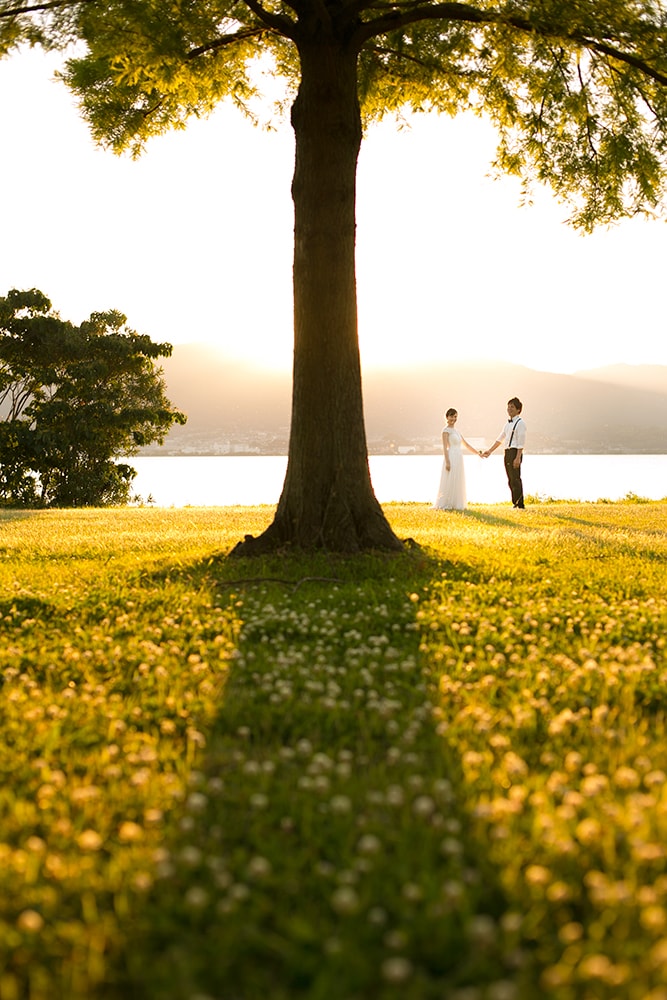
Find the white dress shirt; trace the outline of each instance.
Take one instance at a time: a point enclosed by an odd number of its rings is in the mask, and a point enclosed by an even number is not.
[[[506,422],[501,432],[496,440],[498,443],[504,440],[506,443],[506,448],[513,447],[520,449],[525,448],[526,434],[526,424],[520,416],[517,416]]]

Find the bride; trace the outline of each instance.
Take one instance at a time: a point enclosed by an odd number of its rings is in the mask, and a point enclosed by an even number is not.
[[[445,416],[447,423],[442,432],[442,437],[444,456],[438,495],[433,509],[464,510],[466,506],[466,494],[464,464],[461,445],[464,445],[471,453],[480,454],[477,450],[470,445],[455,428],[458,415],[453,407],[446,411]]]

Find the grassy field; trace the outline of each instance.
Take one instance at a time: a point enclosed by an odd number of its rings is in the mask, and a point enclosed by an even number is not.
[[[415,540],[404,555],[226,560],[226,554],[245,532],[257,533],[272,517],[272,508],[0,512],[0,1000],[667,1000],[667,502],[608,504],[535,503],[522,513],[502,504],[446,514],[422,505],[388,505],[387,512],[399,536]]]

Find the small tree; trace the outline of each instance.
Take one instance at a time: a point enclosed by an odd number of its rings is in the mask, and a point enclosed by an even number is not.
[[[7,505],[100,506],[127,502],[135,469],[116,458],[135,454],[142,445],[163,440],[170,427],[187,419],[167,400],[162,372],[154,360],[171,354],[171,345],[156,343],[126,327],[126,317],[117,311],[94,313],[78,327],[60,318],[43,292],[11,290],[0,302],[0,467],[0,501]]]
[[[293,404],[287,474],[273,522],[259,539],[246,538],[239,551],[250,554],[289,545],[344,551],[401,547],[373,495],[367,460],[357,330],[355,262],[355,172],[365,122],[406,105],[454,114],[470,109],[490,117],[499,131],[498,169],[547,184],[574,205],[573,220],[585,228],[660,207],[667,177],[667,15],[664,0],[479,0],[475,2],[424,0],[97,0],[0,0],[0,52],[24,41],[53,47],[79,43],[63,77],[78,97],[95,139],[117,151],[140,151],[149,138],[212,110],[226,96],[243,109],[253,91],[252,60],[267,58],[296,94],[290,113],[297,146],[292,191],[295,211]],[[400,287],[400,270],[387,278]]]

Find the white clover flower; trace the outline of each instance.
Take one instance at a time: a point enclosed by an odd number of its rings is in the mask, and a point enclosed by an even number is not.
[[[186,891],[184,898],[186,906],[191,909],[200,910],[206,907],[209,902],[209,894],[203,887],[197,886],[193,886]]]
[[[503,760],[503,764],[507,775],[511,778],[523,777],[527,774],[528,768],[524,760],[515,753],[511,751],[504,755]]]
[[[272,867],[269,861],[265,858],[261,856],[255,856],[250,861],[247,869],[249,877],[253,879],[260,880],[269,876],[272,871]]]
[[[118,836],[121,841],[125,843],[131,843],[136,842],[142,839],[144,835],[144,830],[140,825],[132,821],[124,821],[120,826],[118,832]]]
[[[27,849],[35,853],[40,853],[46,850],[46,842],[42,838],[33,835],[28,838],[25,845]]]
[[[441,890],[444,898],[451,904],[458,904],[465,896],[465,886],[459,881],[449,880],[444,882]]]
[[[534,864],[528,866],[525,870],[525,878],[527,883],[531,885],[543,886],[548,885],[552,878],[552,874],[550,870],[543,866]]]
[[[148,872],[137,872],[131,881],[135,889],[140,892],[147,892],[153,887],[153,878]]]
[[[424,795],[416,798],[413,803],[412,808],[416,816],[424,818],[430,817],[435,811],[436,805],[433,799],[429,796]]]
[[[44,928],[44,921],[41,915],[35,909],[26,909],[20,913],[17,919],[17,926],[19,930],[28,933],[38,933]]]
[[[339,938],[333,936],[326,939],[324,943],[324,950],[326,954],[331,956],[340,954],[342,950],[342,944]]]
[[[153,777],[150,769],[146,767],[137,770],[132,776],[130,780],[131,785],[135,787],[140,787],[148,785]]]
[[[453,837],[447,837],[440,843],[440,850],[443,855],[447,857],[455,857],[461,855],[463,852],[463,846],[460,841]]]
[[[269,801],[268,796],[263,793],[256,793],[250,796],[249,801],[251,807],[258,810],[262,810],[268,807]]]
[[[592,954],[584,957],[578,966],[579,975],[583,978],[598,979],[608,982],[612,982],[612,976],[614,969],[613,964],[607,956],[602,954]]]
[[[84,851],[98,851],[102,846],[103,840],[99,833],[92,829],[87,829],[82,832],[77,839],[77,843],[80,849]]]
[[[399,956],[394,956],[387,959],[382,963],[381,972],[383,979],[390,983],[396,984],[405,983],[412,975],[413,971],[413,967],[410,961],[406,958]]]
[[[154,854],[155,869],[157,878],[170,878],[174,873],[175,869],[170,857],[169,852],[163,848],[159,848]]]
[[[423,898],[423,890],[417,883],[409,882],[403,885],[401,890],[403,898],[410,902],[420,902]]]
[[[653,932],[659,932],[663,931],[667,923],[667,912],[663,906],[654,905],[643,908],[640,913],[640,923],[646,929]]]
[[[349,886],[342,886],[333,893],[331,900],[331,905],[334,911],[341,915],[352,915],[358,911],[360,904],[359,897],[353,888]]]
[[[372,834],[367,834],[361,837],[357,845],[357,849],[361,854],[372,855],[379,853],[382,849],[382,843],[378,837]]]
[[[178,856],[181,863],[189,867],[193,868],[198,866],[202,863],[203,857],[202,851],[194,845],[187,845],[181,849]]]
[[[220,870],[214,873],[213,881],[216,887],[221,890],[225,890],[229,888],[233,881],[232,877],[228,871]]]
[[[608,787],[609,783],[608,779],[605,775],[597,774],[592,774],[584,777],[579,786],[581,793],[587,797],[592,797],[602,792]]]
[[[620,789],[627,790],[637,788],[640,782],[640,778],[636,770],[626,766],[622,766],[617,769],[612,778],[614,784]]]
[[[496,925],[494,921],[490,916],[481,914],[472,917],[468,925],[468,934],[473,941],[481,946],[488,946],[494,943],[496,939]]]
[[[208,804],[208,800],[206,795],[200,792],[193,792],[188,795],[185,804],[186,808],[191,812],[196,813],[202,813],[205,811]]]
[[[404,931],[398,930],[394,930],[388,932],[384,937],[384,943],[387,948],[398,951],[406,948],[407,944],[407,937]]]
[[[507,933],[516,933],[521,929],[523,922],[523,918],[521,914],[515,911],[507,911],[501,918],[500,923],[503,930]]]
[[[400,785],[395,784],[388,787],[385,796],[387,804],[395,807],[399,807],[403,805],[405,800],[405,795],[403,789]]]
[[[336,795],[331,800],[329,804],[331,811],[336,814],[341,815],[349,813],[352,809],[352,803],[349,797],[342,795]]]
[[[333,761],[326,753],[314,753],[308,769],[311,774],[318,774],[324,771],[330,771],[333,767]]]
[[[601,838],[602,832],[602,827],[599,821],[592,817],[586,817],[578,823],[575,830],[575,834],[580,843],[590,845],[595,843]]]
[[[517,988],[515,984],[508,980],[499,980],[488,985],[486,996],[486,1000],[514,1000],[517,995]]]

